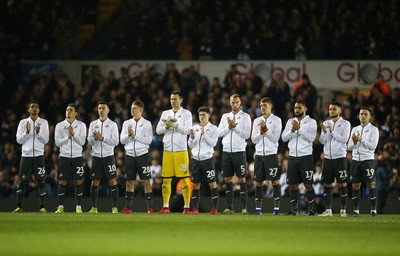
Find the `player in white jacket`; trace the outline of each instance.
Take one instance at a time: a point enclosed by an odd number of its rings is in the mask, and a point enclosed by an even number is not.
[[[348,142],[348,150],[352,151],[352,164],[350,180],[352,184],[353,217],[357,217],[359,214],[359,210],[360,190],[361,182],[365,182],[369,190],[369,194],[371,206],[371,217],[376,217],[376,207],[377,201],[376,197],[375,166],[375,152],[379,139],[379,129],[370,123],[371,113],[369,109],[365,107],[361,107],[359,115],[360,125],[353,128],[350,134],[351,137]]]
[[[256,183],[255,196],[255,204],[256,208],[251,214],[262,215],[263,188],[263,184],[265,180],[271,181],[273,188],[274,207],[273,211],[273,215],[279,215],[280,199],[280,188],[279,181],[281,173],[281,169],[279,167],[277,154],[280,136],[282,131],[282,122],[280,118],[272,113],[273,101],[267,97],[260,100],[260,108],[262,112],[262,115],[254,120],[253,124],[251,140],[256,145],[255,162],[254,170],[255,174],[254,179]]]
[[[324,198],[326,206],[326,210],[319,216],[325,216],[327,217],[332,216],[332,184],[335,180],[339,184],[341,205],[340,211],[341,217],[346,217],[346,207],[348,194],[347,189],[347,183],[348,177],[346,153],[347,155],[347,148],[346,144],[349,138],[351,126],[349,121],[346,120],[341,117],[342,105],[336,101],[329,104],[329,111],[330,119],[326,120],[320,124],[321,130],[321,134],[319,139],[320,143],[324,145],[323,152],[324,150],[324,159],[322,173],[322,180],[324,184]]]
[[[84,171],[82,153],[86,138],[87,133],[86,129],[86,125],[82,122],[76,119],[77,113],[75,104],[70,103],[66,109],[66,118],[55,126],[55,143],[60,149],[59,161],[58,178],[59,182],[58,191],[58,195],[59,205],[55,213],[64,213],[64,200],[67,189],[67,183],[69,179],[75,179],[76,213],[82,213],[81,205],[83,193]]]
[[[46,175],[45,166],[44,149],[49,140],[49,128],[47,120],[39,117],[40,109],[38,103],[32,101],[28,106],[29,117],[20,121],[17,129],[16,138],[17,143],[22,144],[22,153],[19,173],[20,181],[17,190],[17,207],[12,213],[18,213],[22,212],[23,198],[25,194],[25,188],[29,181],[32,180],[33,175],[38,183],[39,201],[39,212],[46,213],[45,204],[45,199],[46,195],[45,184]]]
[[[200,188],[202,180],[206,180],[210,187],[213,207],[210,214],[218,214],[217,208],[218,202],[218,192],[217,188],[215,166],[213,158],[214,151],[218,138],[217,127],[209,122],[211,112],[209,107],[203,106],[198,109],[199,119],[200,123],[192,128],[189,137],[188,144],[191,149],[192,158],[190,162],[190,170],[193,184],[192,203],[192,214],[199,214],[198,208],[200,197]]]
[[[132,204],[134,193],[134,181],[136,180],[136,176],[139,175],[144,187],[144,189],[147,207],[147,213],[153,213],[152,204],[152,188],[150,184],[151,175],[150,168],[150,162],[148,154],[149,146],[151,143],[153,138],[153,134],[151,122],[141,116],[144,110],[144,102],[137,100],[132,103],[131,108],[131,112],[132,118],[124,121],[121,132],[120,139],[121,143],[124,145],[126,153],[125,162],[126,193],[125,191],[126,207],[119,213],[127,214],[132,212]]]
[[[182,193],[184,200],[184,208],[183,213],[186,214],[190,213],[190,186],[189,159],[187,147],[187,138],[190,133],[190,130],[192,126],[192,114],[181,106],[183,100],[181,93],[177,91],[173,91],[170,96],[170,100],[172,108],[163,112],[156,128],[157,134],[164,135],[163,140],[164,148],[162,164],[162,172],[163,182],[162,186],[163,206],[159,213],[166,214],[170,213],[169,203],[171,192],[171,181],[174,176],[181,179],[182,183]]]
[[[92,207],[89,213],[98,213],[97,207],[98,189],[100,181],[103,177],[107,179],[111,191],[113,204],[112,213],[118,213],[118,188],[116,178],[116,167],[114,153],[114,148],[119,144],[119,134],[117,124],[108,118],[108,115],[110,111],[108,104],[101,100],[98,104],[98,112],[99,118],[96,120],[90,123],[87,140],[90,145],[92,145],[93,158],[92,169],[90,175],[92,181],[91,186],[91,193]]]
[[[223,149],[222,156],[222,172],[226,186],[226,196],[228,207],[221,213],[226,214],[234,214],[233,203],[233,177],[236,173],[240,187],[240,195],[242,202],[242,214],[248,214],[247,209],[247,195],[248,193],[246,183],[246,178],[247,174],[246,169],[246,152],[245,152],[247,143],[246,140],[250,137],[251,131],[251,120],[250,115],[241,110],[241,102],[239,94],[232,94],[230,100],[231,112],[223,114],[218,127],[218,135],[222,140]]]
[[[287,182],[290,186],[290,200],[292,209],[288,213],[288,215],[297,215],[298,211],[299,188],[299,184],[303,183],[306,189],[306,194],[308,202],[308,215],[311,216],[315,215],[314,206],[315,193],[312,185],[313,181],[314,166],[313,165],[313,142],[315,139],[317,131],[317,124],[315,120],[306,115],[307,108],[304,102],[296,101],[294,108],[294,113],[295,117],[288,120],[282,135],[282,139],[284,142],[288,142],[289,151],[289,155],[287,175]]]

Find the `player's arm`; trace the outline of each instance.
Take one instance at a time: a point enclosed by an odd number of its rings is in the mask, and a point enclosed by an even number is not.
[[[162,120],[166,118],[167,117],[167,113],[165,110],[162,114],[160,119],[156,127],[156,133],[159,135],[165,134],[168,130],[165,126],[164,122]]]
[[[192,126],[192,115],[190,111],[184,111],[183,116],[183,117],[180,121],[178,125],[175,129],[180,133],[185,134],[183,135],[188,135],[190,134],[190,130]]]
[[[321,129],[321,134],[320,132],[319,142],[324,145],[325,144],[329,141],[329,138],[331,138],[331,134],[332,135],[329,128],[325,128],[326,132],[325,133],[322,127]],[[328,127],[328,124],[325,120],[321,126],[324,125],[322,126]]]
[[[27,132],[26,127],[26,123],[29,122],[25,119],[20,121],[18,126],[17,128],[16,139],[17,143],[22,144],[27,141],[28,141],[31,135],[28,133]]]
[[[252,131],[251,139],[252,143],[256,144],[261,140],[263,136],[260,132],[259,118],[255,118],[253,122]]]
[[[65,144],[68,143],[69,139],[68,136],[63,137],[62,134],[62,129],[63,131],[62,124],[60,123],[58,123],[55,128],[55,142],[56,146],[60,147]]]
[[[234,132],[236,132],[241,137],[245,139],[247,139],[250,137],[251,133],[251,119],[249,115],[247,114],[243,115],[242,114],[243,119],[244,119],[238,127],[237,125],[234,129],[233,127]]]
[[[202,135],[204,136],[202,137],[207,144],[212,147],[215,147],[217,143],[218,139],[217,128],[215,126],[211,126],[213,127],[208,131],[207,135],[206,132]]]
[[[315,120],[313,119],[312,118],[308,124],[309,125],[301,125],[299,129],[298,130],[298,135],[304,139],[309,142],[313,142],[315,139],[317,131],[317,124]]]
[[[120,140],[121,144],[125,145],[129,143],[130,138],[131,138],[128,133],[128,121],[124,121],[121,132],[120,136]]]
[[[153,134],[152,127],[150,122],[144,122],[143,126],[144,132],[142,136],[139,132],[138,134],[134,136],[134,140],[141,142],[142,144],[149,145],[151,144],[153,138]]]
[[[379,140],[379,132],[378,128],[374,127],[373,126],[373,130],[372,128],[371,131],[369,135],[365,140],[363,139],[361,139],[360,143],[368,149],[371,150],[375,150],[378,144]]]
[[[345,143],[348,141],[350,134],[350,128],[351,130],[350,123],[348,122],[343,122],[342,129],[334,129],[331,134],[332,138],[341,143]]]
[[[280,118],[277,118],[273,123],[271,127],[268,127],[268,131],[265,134],[270,141],[274,143],[278,142],[279,140],[282,129],[282,123]]]
[[[89,144],[93,146],[97,143],[99,142],[97,141],[96,141],[93,134],[94,132],[95,121],[91,123],[90,123],[88,135],[87,139]]]
[[[198,143],[200,134],[199,136],[199,134],[196,134],[195,129],[195,127],[193,127],[194,137],[193,139],[191,135],[189,135],[188,144],[188,145],[190,148],[194,148]]]
[[[294,120],[290,119],[289,119],[286,124],[285,127],[284,132],[283,130],[282,137],[281,135],[283,141],[286,142],[290,140],[294,135],[295,137],[296,132],[293,132],[291,131],[292,127],[292,121]]]
[[[80,123],[78,126],[78,130],[76,131],[74,131],[74,136],[72,136],[72,138],[78,145],[83,146],[85,143],[87,134],[86,125],[84,123]]]
[[[48,123],[47,121],[42,119],[43,123],[41,125],[39,133],[36,136],[37,139],[44,144],[47,144],[49,140],[49,128]]]
[[[352,137],[352,136],[355,132],[355,128],[354,127],[351,131],[347,144],[348,151],[352,151],[353,150],[355,145],[353,140]]]
[[[227,119],[227,114],[223,114],[223,115],[220,121],[218,128],[218,137],[221,138],[228,134],[230,130],[228,126]]]
[[[112,122],[111,125],[111,129],[109,135],[110,136],[103,136],[103,142],[112,146],[117,146],[119,142],[119,136],[117,124],[114,122]]]

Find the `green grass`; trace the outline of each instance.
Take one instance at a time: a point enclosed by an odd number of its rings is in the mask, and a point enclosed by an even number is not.
[[[0,213],[0,251],[2,255],[145,255],[281,255],[397,255],[400,251],[399,237],[400,233],[400,215],[381,215],[373,219],[366,215],[355,218],[342,218],[337,214],[330,218],[303,216],[273,216],[266,214],[261,216],[223,215],[213,215],[205,214],[193,215],[171,214],[167,215],[136,213],[128,215],[101,213],[96,215],[68,213],[60,215],[53,214],[25,213],[20,214]]]

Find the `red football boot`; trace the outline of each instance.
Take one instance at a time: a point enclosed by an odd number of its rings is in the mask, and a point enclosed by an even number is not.
[[[213,208],[210,213],[211,214],[218,214],[218,212],[216,208]]]
[[[159,212],[159,214],[169,214],[170,212],[170,211],[169,207],[163,207]]]
[[[119,212],[122,214],[128,214],[132,213],[132,210],[128,208],[125,208],[121,211]]]

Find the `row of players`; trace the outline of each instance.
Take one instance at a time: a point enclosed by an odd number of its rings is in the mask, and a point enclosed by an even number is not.
[[[172,108],[163,112],[156,128],[157,134],[163,135],[162,188],[163,206],[159,213],[166,214],[170,212],[169,205],[172,177],[178,177],[182,183],[182,193],[184,200],[184,214],[198,214],[201,181],[205,181],[210,185],[213,207],[210,214],[217,214],[218,195],[213,155],[218,138],[222,138],[222,173],[226,187],[226,198],[228,206],[222,213],[233,214],[233,175],[237,176],[240,187],[240,196],[242,203],[242,214],[247,214],[246,157],[246,139],[250,139],[256,146],[254,179],[256,183],[255,200],[256,207],[252,214],[262,215],[263,182],[268,180],[272,181],[274,204],[273,215],[279,215],[280,199],[279,173],[277,154],[279,138],[288,143],[289,153],[287,176],[287,182],[290,186],[290,197],[291,209],[287,214],[296,216],[298,212],[299,184],[304,183],[308,205],[308,215],[314,215],[314,191],[312,186],[314,170],[312,152],[317,130],[317,122],[306,114],[307,108],[303,102],[297,101],[294,106],[294,117],[288,120],[283,131],[281,119],[272,113],[273,101],[269,98],[260,99],[260,107],[262,115],[254,120],[252,126],[250,115],[241,110],[240,96],[235,94],[230,97],[231,112],[223,114],[218,127],[209,122],[210,108],[205,106],[198,108],[199,124],[192,126],[192,114],[181,106],[183,100],[180,92],[174,90],[169,98]],[[58,194],[59,205],[55,213],[63,213],[67,182],[70,178],[75,179],[76,213],[82,213],[81,206],[84,174],[82,154],[82,147],[86,141],[92,146],[93,160],[90,173],[92,209],[88,213],[97,213],[98,188],[102,177],[106,178],[110,187],[113,202],[112,213],[118,213],[117,205],[118,195],[114,149],[120,142],[125,146],[126,206],[120,213],[131,213],[134,190],[134,181],[138,175],[143,182],[148,213],[153,213],[152,198],[152,190],[149,181],[151,177],[148,150],[153,137],[152,124],[142,116],[144,105],[141,101],[134,101],[131,106],[132,118],[124,122],[119,136],[117,124],[108,118],[109,108],[106,102],[98,102],[98,119],[90,123],[88,134],[84,123],[76,119],[77,112],[73,104],[68,105],[66,111],[66,119],[57,124],[55,130],[55,143],[60,149],[58,176],[59,181]],[[362,181],[366,182],[370,194],[371,210],[371,217],[376,217],[376,196],[374,172],[374,152],[378,144],[379,134],[378,128],[370,124],[371,112],[366,108],[361,108],[359,115],[360,125],[351,129],[350,123],[341,117],[341,104],[333,101],[329,106],[330,119],[320,124],[321,130],[320,142],[324,145],[324,160],[322,178],[324,182],[326,210],[321,216],[332,216],[332,183],[336,180],[340,188],[341,208],[340,213],[342,217],[346,217],[347,189],[347,181],[352,181],[353,216],[359,216],[360,186]],[[49,130],[47,121],[39,116],[40,109],[37,103],[33,102],[28,107],[29,117],[20,121],[16,136],[17,143],[22,144],[22,154],[20,166],[20,181],[17,191],[17,208],[12,212],[21,213],[25,187],[33,175],[38,182],[40,202],[39,211],[45,213],[45,178],[44,147],[49,139]],[[353,161],[350,178],[347,171],[346,150],[352,151]],[[191,150],[192,157],[189,162],[188,145]],[[193,184],[192,196],[189,177]]]

